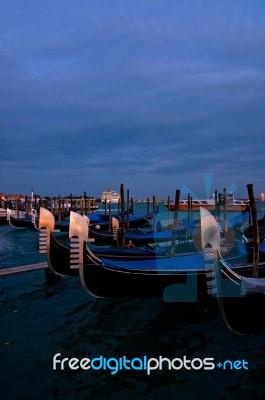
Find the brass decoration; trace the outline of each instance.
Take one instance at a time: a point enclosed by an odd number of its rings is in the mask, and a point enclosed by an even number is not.
[[[39,252],[41,253],[45,253],[49,254],[50,250],[50,234],[54,231],[55,225],[55,219],[53,214],[48,210],[42,207],[40,207],[39,224]]]

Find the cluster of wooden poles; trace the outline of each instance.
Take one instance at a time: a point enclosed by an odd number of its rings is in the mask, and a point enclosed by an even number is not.
[[[50,199],[46,198],[42,199],[35,196],[34,200],[30,197],[25,196],[25,213],[30,215],[31,208],[35,208],[37,212],[40,207],[48,208],[53,212],[58,214],[58,220],[63,219],[66,212],[72,209],[79,209],[82,215],[90,212],[91,203],[90,202],[91,198],[86,197],[86,192],[84,192],[84,196],[81,196],[78,204],[77,199],[70,195],[69,198],[54,197]],[[256,203],[253,190],[253,184],[248,184],[247,187],[249,198],[250,220],[253,226],[254,247],[253,264],[253,276],[258,278],[259,250],[259,245],[260,245]],[[128,218],[130,206],[133,207],[133,201],[129,196],[129,190],[127,190],[127,202],[125,202],[124,189],[124,185],[120,184],[120,201],[118,204],[118,211],[121,215],[120,231],[121,235],[121,246],[125,246],[125,230],[127,226],[126,221],[126,215]],[[176,190],[173,222],[172,227],[172,249],[174,249],[174,244],[176,240],[176,231],[178,220],[178,214],[180,195],[180,190]],[[153,226],[155,226],[155,210],[157,202],[154,195],[153,197]],[[107,206],[109,207],[108,212],[111,217],[111,203],[105,203],[105,214],[107,214]],[[16,199],[15,206],[19,216],[19,201]],[[147,215],[149,215],[150,203],[149,199],[147,199]],[[189,194],[188,199],[191,205],[193,200]],[[8,202],[6,199],[4,206],[8,208]],[[125,212],[125,203],[127,203],[127,212]],[[192,211],[192,207],[188,209]],[[170,202],[169,197],[167,202]],[[133,209],[131,211],[133,214]]]

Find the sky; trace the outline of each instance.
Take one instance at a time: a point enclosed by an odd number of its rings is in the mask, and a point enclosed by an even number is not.
[[[26,0],[0,0],[0,140],[1,146],[0,169],[0,192],[31,194],[31,189],[44,196],[65,196],[71,193],[77,195],[100,196],[103,190],[110,188],[119,191],[121,183],[134,199],[154,196],[159,199],[174,198],[175,192],[179,188],[183,199],[188,192],[195,197],[207,197],[215,190],[233,191],[237,197],[247,197],[247,184],[252,183],[256,195],[265,190],[265,140],[265,2],[257,0]]]

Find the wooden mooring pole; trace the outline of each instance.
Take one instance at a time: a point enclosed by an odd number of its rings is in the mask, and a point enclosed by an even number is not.
[[[130,206],[129,195],[129,191],[127,188],[127,198],[126,213],[126,229],[129,229],[129,210]]]
[[[124,185],[122,184],[120,185],[120,189],[121,207],[121,247],[125,247],[125,212],[124,195]]]
[[[175,195],[174,215],[174,218],[172,226],[172,241],[170,255],[173,257],[175,253],[176,240],[177,232],[178,216],[179,204],[180,194],[180,190],[177,189]]]
[[[170,223],[170,196],[168,196],[167,202],[168,216],[168,226]]]
[[[254,278],[258,278],[258,274],[259,254],[259,247],[260,243],[259,236],[259,230],[258,223],[256,206],[253,189],[253,184],[248,184],[247,186],[249,198],[250,212],[252,217],[253,233],[254,240],[253,253],[253,266],[252,273]]]
[[[154,195],[153,198],[153,230],[156,231],[156,200]]]
[[[224,206],[223,204],[224,210],[224,230],[226,233],[228,228],[227,221],[227,209],[226,205],[227,203],[227,199],[226,188],[223,189],[224,199]]]

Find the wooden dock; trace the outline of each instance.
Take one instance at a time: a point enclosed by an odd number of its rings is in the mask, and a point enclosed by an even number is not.
[[[13,274],[24,272],[33,271],[41,269],[47,269],[48,267],[47,262],[43,262],[43,263],[34,264],[21,266],[17,267],[8,268],[4,269],[0,269],[0,276],[8,275]]]

